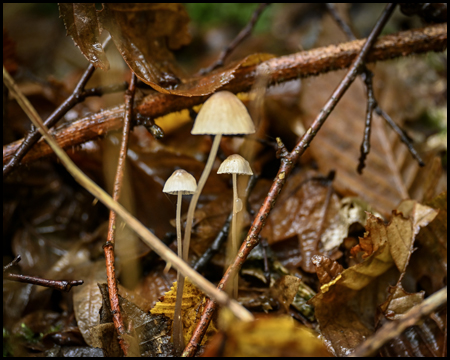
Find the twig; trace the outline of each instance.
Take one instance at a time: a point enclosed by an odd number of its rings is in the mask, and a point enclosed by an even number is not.
[[[271,69],[271,76],[268,85],[279,83],[297,78],[302,78],[349,67],[362,47],[364,39],[351,42],[328,46],[272,59],[265,62]],[[365,63],[380,61],[430,51],[441,51],[447,48],[447,24],[429,26],[425,28],[401,32],[397,34],[384,36],[377,41],[367,58]],[[121,128],[123,116],[123,107],[102,111],[74,122],[69,126],[59,131],[55,135],[58,142],[63,148],[69,148],[104,135],[109,131]],[[137,113],[150,118],[157,118],[172,112],[188,109],[205,101],[209,96],[191,97],[183,97],[157,93],[150,95],[143,99],[137,107]],[[257,65],[238,68],[234,74],[235,78],[221,89],[236,93],[249,90],[253,86],[256,76]],[[53,153],[45,141],[39,141],[23,159],[22,163],[30,162]],[[6,164],[17,150],[22,140],[20,140],[3,147],[3,164]],[[402,141],[407,141],[406,136]]]
[[[13,259],[10,263],[3,267],[3,272],[7,271],[8,270],[12,267],[18,264],[21,260],[21,256],[19,255],[17,255],[15,259]]]
[[[15,274],[7,273],[9,274],[4,274],[3,278],[9,280],[19,282],[32,284],[51,288],[63,291],[69,292],[73,286],[83,285],[84,281],[82,280],[75,280],[71,281],[61,280],[50,280],[37,277],[24,275]]]
[[[218,285],[218,289],[222,290],[226,285],[237,273],[247,258],[251,251],[259,243],[259,234],[264,226],[270,212],[274,206],[277,198],[283,187],[286,181],[286,178],[292,170],[294,165],[300,156],[304,153],[319,130],[343,95],[358,75],[358,70],[364,62],[367,55],[394,9],[396,5],[388,4],[372,30],[366,42],[346,75],[331,96],[309,129],[300,140],[291,153],[287,153],[283,144],[277,140],[281,149],[279,152],[281,159],[281,164],[276,177],[251,227],[246,239],[243,243],[233,264],[229,267]],[[193,356],[202,339],[217,306],[215,302],[209,299],[205,306],[204,311],[191,339],[182,356]]]
[[[424,166],[425,164],[413,146],[411,141],[404,131],[395,123],[385,111],[380,108],[374,96],[372,79],[374,74],[364,66],[361,76],[366,86],[368,102],[366,117],[366,125],[364,133],[364,139],[361,148],[361,156],[357,171],[361,174],[365,165],[364,161],[370,149],[370,144],[369,140],[370,134],[370,125],[373,109],[380,116],[384,118],[391,127],[399,136],[402,142],[406,145],[414,159],[417,161],[420,166]],[[356,40],[356,37],[349,26],[339,14],[333,4],[327,3],[326,5],[328,10],[338,25],[350,40]]]
[[[113,322],[118,335],[121,348],[125,356],[128,356],[129,343],[123,335],[126,333],[120,307],[116,277],[115,276],[114,250],[116,223],[116,212],[110,211],[107,241],[103,247],[105,255],[108,288],[111,308],[113,317]],[[113,200],[117,202],[119,201],[122,186],[130,129],[133,116],[133,104],[136,85],[136,76],[132,72],[130,86],[125,93],[125,113],[121,145],[115,178],[113,192]]]
[[[101,86],[84,90],[81,94],[80,97],[80,101],[81,101],[88,97],[93,96],[101,96],[117,92],[123,91],[127,90],[128,85],[127,81],[122,83],[104,86]]]
[[[364,132],[363,141],[360,148],[360,153],[359,163],[357,169],[358,173],[362,175],[362,171],[365,166],[365,162],[366,158],[370,151],[370,143],[371,125],[373,116],[373,112],[377,105],[377,103],[374,96],[372,79],[374,74],[366,69],[364,78],[364,82],[366,86],[367,96],[367,103],[366,118]]]
[[[220,248],[225,241],[228,237],[229,232],[233,213],[230,213],[225,222],[225,223],[210,246],[203,254],[193,266],[193,269],[197,271],[202,271],[209,262],[213,257],[215,255],[219,252]]]
[[[199,71],[200,75],[204,75],[224,65],[225,60],[239,44],[243,42],[251,33],[255,25],[261,14],[264,10],[271,3],[261,3],[258,7],[254,12],[249,22],[239,33],[230,44],[223,49],[218,59],[212,64],[208,67]]]
[[[82,280],[75,280],[71,281],[61,280],[50,280],[32,276],[16,274],[8,273],[5,274],[5,271],[18,264],[21,260],[21,256],[19,254],[15,259],[5,266],[3,268],[3,278],[9,280],[19,282],[32,284],[51,288],[63,291],[69,292],[73,286],[83,285],[84,281]]]
[[[95,69],[94,65],[90,64],[82,76],[71,95],[48,117],[44,123],[47,127],[51,128],[71,109],[80,102],[83,101],[86,96],[84,93],[84,88],[88,81],[91,77]],[[8,163],[8,164],[3,167],[3,179],[20,163],[22,159],[38,140],[40,139],[41,135],[37,129],[32,129],[27,135]],[[110,40],[110,36],[104,41],[103,48],[107,45]]]
[[[22,93],[4,67],[3,68],[3,81],[20,106],[38,129],[62,163],[73,177],[78,182],[95,197],[111,210],[115,211],[126,223],[129,227],[135,231],[150,248],[160,255],[163,260],[171,263],[174,268],[182,273],[187,277],[201,290],[208,296],[216,300],[220,305],[228,307],[232,313],[240,319],[246,321],[253,320],[252,314],[236,301],[231,299],[225,294],[214,287],[215,286],[191,268],[187,263],[182,260],[120,204],[116,202],[102,189],[97,185],[77,167],[67,154],[61,149],[55,140],[49,133],[49,131],[34,108]]]
[[[365,357],[374,356],[386,343],[402,334],[407,328],[415,325],[423,318],[434,312],[441,306],[447,302],[447,286],[427,298],[420,304],[410,309],[399,321],[390,321],[381,327],[377,332],[362,343],[349,357]]]

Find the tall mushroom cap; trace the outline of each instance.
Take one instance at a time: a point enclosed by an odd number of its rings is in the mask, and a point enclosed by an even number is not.
[[[180,169],[173,172],[173,173],[167,180],[164,185],[163,192],[173,195],[177,195],[180,191],[182,195],[190,195],[196,192],[197,188],[197,184],[195,178],[191,174],[184,170]]]
[[[230,174],[249,175],[253,175],[252,169],[247,161],[241,156],[237,154],[233,154],[223,161],[219,168],[217,172],[219,174],[223,174],[225,173]]]
[[[226,91],[221,91],[214,94],[205,102],[197,116],[191,133],[196,135],[207,134],[212,135],[223,134],[227,135],[246,134],[251,134],[255,132],[254,124],[244,104],[239,100],[237,96],[230,92]]]

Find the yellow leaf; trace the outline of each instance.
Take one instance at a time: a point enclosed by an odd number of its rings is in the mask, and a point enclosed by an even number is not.
[[[184,336],[185,343],[188,343],[199,320],[203,311],[206,302],[206,298],[203,292],[200,290],[186,278],[183,292],[182,305],[183,337]],[[170,290],[164,296],[162,301],[156,303],[155,307],[149,311],[154,315],[162,314],[173,320],[175,308],[177,289],[177,282],[174,283]],[[209,336],[213,335],[217,330],[212,320],[208,327],[206,334],[203,339],[201,345],[205,344]]]

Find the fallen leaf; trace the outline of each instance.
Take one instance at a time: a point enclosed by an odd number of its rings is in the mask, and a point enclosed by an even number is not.
[[[94,3],[59,3],[60,15],[64,22],[68,36],[72,37],[75,43],[89,62],[103,70],[109,70],[110,65],[100,41],[100,33],[97,20],[97,12]]]
[[[316,334],[305,328],[297,326],[292,318],[283,316],[275,318],[269,317],[262,318],[251,322],[242,322],[236,320],[230,324],[224,335],[220,333],[211,340],[211,343],[205,352],[204,356],[247,357],[291,357],[330,356],[322,342],[318,339]]]
[[[363,262],[346,269],[333,280],[326,284],[322,285],[321,290],[310,302],[315,308],[316,317],[320,325],[322,335],[329,341],[337,356],[349,355],[356,346],[374,331],[375,308],[383,301],[384,288],[393,281],[397,281],[400,274],[404,274],[411,253],[418,228],[426,226],[437,214],[436,210],[420,204],[407,202],[408,207],[412,210],[409,217],[404,217],[402,213],[394,210],[390,223],[386,225],[382,220],[368,213],[365,237],[360,239],[360,243],[354,250],[360,249],[365,252]]]
[[[201,291],[186,278],[186,279],[183,291],[182,303],[181,308],[182,308],[181,313],[183,324],[183,332],[185,343],[188,343],[199,320],[206,302],[206,297]],[[173,320],[174,313],[175,309],[176,295],[177,290],[176,285],[175,281],[170,291],[165,294],[163,300],[157,303],[154,308],[149,311],[154,315],[161,314]],[[201,343],[201,346],[205,344],[209,337],[217,331],[214,325],[213,321],[211,321],[204,337]]]

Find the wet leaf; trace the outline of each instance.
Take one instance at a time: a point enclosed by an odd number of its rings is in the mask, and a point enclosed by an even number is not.
[[[183,290],[182,307],[181,313],[183,324],[183,332],[185,343],[188,343],[198,322],[203,311],[206,300],[205,295],[186,278],[185,285]],[[150,310],[151,314],[156,315],[161,314],[173,320],[176,298],[176,281],[170,291],[165,294],[163,300],[157,303],[153,309]],[[213,322],[211,321],[206,332],[206,334],[202,341],[201,345],[205,344],[209,337],[217,331]]]
[[[330,356],[323,344],[314,333],[305,328],[297,326],[292,318],[288,317],[265,317],[252,322],[245,322],[235,321],[230,324],[224,336],[220,333],[210,341],[211,343],[203,356],[248,357],[286,357],[293,356],[297,357],[318,356]]]
[[[445,325],[446,307],[428,317],[422,322],[409,328],[402,334],[396,338],[388,342],[380,351],[381,356],[406,356],[410,357],[423,356],[441,357],[446,350],[445,341]],[[380,307],[380,313],[377,318],[377,328],[379,328],[388,322],[401,319],[403,315],[415,306],[420,304],[423,300],[424,296],[424,292],[414,293],[407,293],[400,284],[389,288],[389,297]]]
[[[304,271],[310,272],[314,272],[315,270],[311,260],[314,255],[323,253],[321,241],[322,236],[326,230],[333,226],[339,218],[340,203],[338,198],[327,181],[319,176],[315,177],[313,171],[305,175],[300,173],[294,174],[281,194],[269,218],[268,222],[272,226],[263,229],[262,236],[267,237],[270,244],[284,240],[294,236],[298,237],[299,248],[302,255],[301,262],[301,266]]]
[[[109,70],[110,66],[100,40],[100,33],[97,20],[97,13],[94,3],[59,3],[60,15],[64,22],[68,36],[72,37],[75,43],[90,63],[103,70]]]

